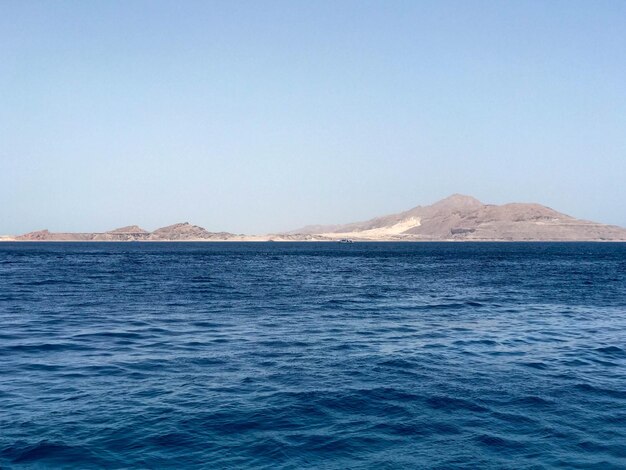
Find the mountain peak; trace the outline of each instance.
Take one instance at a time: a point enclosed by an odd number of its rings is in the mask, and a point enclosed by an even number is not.
[[[482,202],[472,196],[456,193],[433,204],[433,206],[451,208],[455,207],[468,208],[484,206]]]
[[[140,233],[144,234],[148,233],[147,231],[136,225],[130,225],[132,226],[127,226],[115,229],[108,232],[107,233],[115,234],[118,233]]]

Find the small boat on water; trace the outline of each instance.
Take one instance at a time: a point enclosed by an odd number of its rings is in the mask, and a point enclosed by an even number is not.
[[[340,238],[339,243],[353,243],[353,240],[352,239],[344,238],[345,239],[341,239]]]

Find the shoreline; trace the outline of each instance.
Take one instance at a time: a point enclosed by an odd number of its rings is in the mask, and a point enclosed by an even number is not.
[[[155,243],[328,243],[343,244],[338,240],[277,240],[273,239],[249,240],[235,240],[219,239],[211,240],[201,239],[179,240],[28,240],[0,239],[0,243],[25,243],[29,244],[42,243],[122,243],[127,244],[144,243],[148,244]],[[626,243],[626,239],[618,240],[609,240],[597,239],[589,240],[583,239],[579,240],[537,239],[528,240],[478,239],[473,240],[464,239],[420,240],[370,239],[354,240],[350,243]]]

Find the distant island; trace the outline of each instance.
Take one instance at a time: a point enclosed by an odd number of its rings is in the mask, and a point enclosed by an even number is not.
[[[347,239],[357,241],[626,241],[626,228],[577,219],[542,205],[529,203],[513,203],[501,205],[484,204],[471,196],[456,194],[430,205],[415,207],[407,211],[375,218],[366,221],[339,225],[312,225],[284,233],[261,235],[248,235],[209,231],[204,228],[187,223],[178,223],[149,232],[135,225],[128,226],[105,232],[93,233],[55,233],[43,230],[16,236],[1,237],[0,241],[182,241],[334,241]]]

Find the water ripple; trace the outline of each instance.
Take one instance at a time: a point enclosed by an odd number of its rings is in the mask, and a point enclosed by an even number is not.
[[[220,468],[486,468],[555,468],[623,468],[626,455],[626,244],[356,243],[348,246],[329,243],[135,243],[1,243],[0,248],[0,468],[48,468]]]

